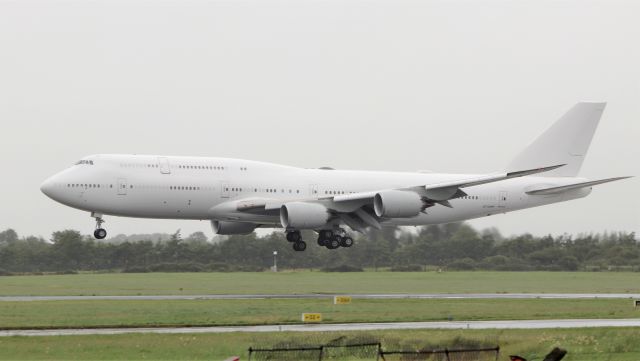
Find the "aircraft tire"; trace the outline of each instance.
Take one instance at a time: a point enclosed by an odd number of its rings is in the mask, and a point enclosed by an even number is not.
[[[347,248],[352,246],[354,242],[352,238],[348,236],[344,237],[343,237],[340,242],[340,246],[343,247]]]
[[[336,249],[340,247],[341,237],[337,235],[336,235],[325,241],[325,246],[329,249]]]
[[[286,234],[286,238],[288,242],[296,243],[302,241],[302,239],[301,235],[299,231],[291,231]]]
[[[94,237],[97,239],[103,239],[107,236],[107,232],[106,230],[102,228],[99,228],[94,231]]]

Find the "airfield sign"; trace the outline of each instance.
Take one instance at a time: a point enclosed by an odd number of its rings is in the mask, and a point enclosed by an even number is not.
[[[322,320],[322,314],[320,313],[302,313],[302,321],[305,322],[321,322]]]
[[[350,304],[352,300],[352,297],[350,296],[334,296],[334,305],[345,304]]]

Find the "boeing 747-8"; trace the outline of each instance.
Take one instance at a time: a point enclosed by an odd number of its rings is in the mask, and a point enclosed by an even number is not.
[[[296,251],[304,251],[307,247],[301,236],[300,230],[313,230],[318,233],[317,244],[331,249],[353,246],[353,239],[345,229],[361,231],[368,227],[379,228],[389,225],[426,225],[460,221],[586,197],[595,185],[626,178],[622,177],[593,180],[577,177],[606,103],[578,103],[514,159],[503,171],[487,174],[452,174],[335,170],[330,168],[308,169],[254,161],[222,158],[144,155],[91,155],[46,180],[40,188],[49,197],[65,205],[89,212],[96,221],[94,236],[99,239],[106,238],[106,230],[102,227],[104,215],[150,218],[202,220],[210,221],[215,233],[224,235],[252,233],[258,227],[283,229]]]

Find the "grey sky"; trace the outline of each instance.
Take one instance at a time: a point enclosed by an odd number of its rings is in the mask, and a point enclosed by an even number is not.
[[[409,170],[426,169],[445,172],[485,172],[501,170],[517,152],[579,100],[609,102],[581,174],[593,178],[639,174],[640,96],[640,3],[633,1],[396,1],[109,1],[19,1],[0,1],[0,159],[3,171],[0,180],[0,230],[11,226],[21,234],[49,235],[54,230],[73,228],[89,233],[94,225],[87,213],[57,204],[39,192],[40,182],[88,153],[126,153],[219,156],[260,160],[306,167],[332,166],[340,169]],[[597,187],[586,199],[473,221],[479,227],[496,226],[506,234],[530,231],[535,234],[640,229],[640,182],[638,178]],[[106,227],[112,234],[162,231],[212,231],[206,222],[145,220],[108,217]]]

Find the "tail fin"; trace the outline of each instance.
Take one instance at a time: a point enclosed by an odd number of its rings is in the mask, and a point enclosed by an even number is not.
[[[540,175],[549,177],[575,177],[579,172],[600,119],[607,103],[590,103],[582,102],[575,105],[515,158],[508,166],[507,171],[538,168],[552,164],[565,164],[567,165]]]

